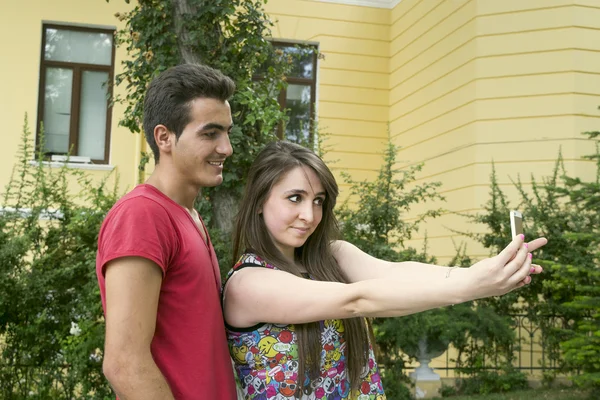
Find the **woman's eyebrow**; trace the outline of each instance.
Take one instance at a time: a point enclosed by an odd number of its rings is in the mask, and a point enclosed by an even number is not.
[[[308,195],[308,193],[306,190],[302,189],[292,189],[285,191],[284,194],[301,194]],[[314,194],[317,196],[326,196],[326,192],[323,192],[325,191]]]

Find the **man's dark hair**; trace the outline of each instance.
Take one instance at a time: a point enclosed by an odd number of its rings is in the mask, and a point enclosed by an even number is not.
[[[235,83],[221,72],[208,66],[195,64],[182,64],[165,70],[150,83],[145,96],[144,105],[143,126],[147,141],[154,154],[155,164],[159,163],[159,151],[154,136],[154,129],[157,125],[162,124],[179,138],[185,127],[191,120],[190,109],[191,101],[197,98],[208,98],[226,101],[232,96],[235,90]]]

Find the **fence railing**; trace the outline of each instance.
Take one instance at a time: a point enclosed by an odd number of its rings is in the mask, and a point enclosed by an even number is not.
[[[513,314],[509,316],[513,319],[512,325],[516,334],[516,341],[513,347],[513,366],[520,371],[533,375],[541,375],[547,371],[555,371],[559,369],[556,358],[549,355],[550,351],[541,330],[541,327],[530,320],[529,316],[525,314]],[[451,377],[456,376],[458,368],[454,359],[458,357],[458,352],[451,347],[442,355],[432,360],[429,364],[440,376]],[[548,326],[560,327],[566,324],[565,318],[560,316],[547,316]],[[483,369],[494,370],[498,368],[499,363],[497,359],[493,360],[483,360]],[[418,363],[406,365],[405,369],[409,372],[418,367]]]
[[[541,331],[541,327],[537,325],[525,314],[510,315],[513,321],[512,325],[516,334],[516,341],[513,352],[514,356],[513,366],[519,370],[534,375],[540,375],[544,372],[558,369],[556,358],[548,356],[549,352]],[[61,369],[60,374],[55,371],[45,376],[39,367],[23,365],[17,366],[0,365],[0,379],[5,380],[9,379],[14,383],[13,390],[17,393],[26,391],[31,387],[51,386],[52,390],[61,391],[69,390],[61,381],[68,368]],[[429,365],[442,376],[449,377],[457,376],[457,366],[453,360],[457,355],[456,349],[450,348],[443,355],[434,359]],[[547,326],[564,326],[566,322],[563,316],[547,316]],[[495,370],[498,365],[498,360],[484,360],[484,369]],[[418,362],[413,365],[406,365],[405,369],[408,373],[418,367]]]

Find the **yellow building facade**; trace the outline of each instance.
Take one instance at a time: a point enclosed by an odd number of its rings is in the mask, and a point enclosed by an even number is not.
[[[9,180],[21,139],[24,117],[27,113],[30,128],[35,138],[37,120],[42,119],[38,114],[38,100],[41,90],[41,79],[45,77],[40,67],[43,53],[43,25],[57,25],[69,29],[85,29],[90,28],[111,31],[120,26],[114,14],[130,6],[121,1],[99,1],[83,2],[71,0],[60,0],[49,2],[41,0],[28,1],[4,0],[0,3],[0,32],[3,63],[0,72],[3,96],[0,116],[5,122],[5,142],[1,149],[2,155],[0,162],[0,186],[3,190]],[[136,162],[139,162],[139,138],[118,126],[118,122],[125,108],[117,103],[112,109],[109,128],[107,163],[72,164],[74,168],[79,168],[100,179],[111,173],[111,182],[118,176],[122,189],[132,188],[137,179]],[[118,74],[121,70],[120,62],[126,55],[124,50],[117,48],[114,60],[114,73]],[[70,110],[66,109],[62,114],[67,114]]]
[[[443,183],[439,191],[447,201],[417,206],[407,220],[434,206],[449,210],[443,216],[422,226],[421,236],[407,244],[420,248],[424,235],[428,235],[429,249],[441,263],[449,262],[456,253],[455,245],[465,242],[469,254],[475,257],[487,256],[486,250],[452,231],[472,231],[477,228],[455,213],[478,213],[487,200],[493,162],[502,189],[516,201],[516,192],[511,182],[520,176],[525,186],[531,185],[531,174],[539,178],[549,175],[561,149],[569,174],[592,178],[593,165],[580,158],[591,151],[580,132],[599,129],[600,58],[600,3],[593,0],[535,0],[523,1],[469,0],[335,1],[286,0],[269,2],[267,8],[277,23],[273,33],[277,37],[318,43],[323,59],[319,62],[317,113],[320,128],[326,135],[332,170],[350,172],[355,179],[373,179],[382,161],[381,153],[389,136],[394,144],[401,146],[397,158],[400,168],[424,162],[424,168],[417,182],[438,181]],[[348,187],[340,180],[342,190]]]
[[[476,213],[488,199],[490,176],[494,161],[501,188],[516,201],[516,192],[510,180],[520,177],[525,186],[530,186],[532,173],[538,178],[550,175],[560,148],[570,174],[592,178],[593,170],[591,163],[582,161],[580,157],[591,152],[580,132],[599,129],[600,58],[600,1],[531,0],[425,1],[403,1],[393,9],[391,18],[390,87],[390,118],[392,140],[403,147],[398,158],[405,164],[426,162],[421,179],[442,181],[441,192],[447,200],[442,206],[451,212]],[[453,235],[445,226],[465,230],[462,217],[449,213],[427,226],[431,248],[443,263],[454,256]],[[487,253],[474,244],[469,242],[469,254],[482,258]]]
[[[277,40],[315,44],[321,55],[317,68],[316,115],[327,150],[326,158],[335,172],[348,171],[356,180],[373,179],[382,162],[382,153],[389,136],[394,144],[401,146],[397,159],[400,167],[425,163],[417,182],[441,181],[440,193],[447,198],[443,203],[418,205],[408,219],[430,207],[443,207],[448,213],[422,226],[421,236],[407,244],[418,247],[427,233],[431,253],[443,263],[454,257],[456,244],[466,240],[450,230],[477,230],[455,213],[477,213],[488,198],[490,173],[494,161],[500,183],[509,195],[516,195],[510,180],[520,176],[527,186],[531,173],[538,177],[550,174],[560,148],[570,173],[591,177],[593,166],[580,158],[591,151],[579,132],[598,128],[600,79],[600,3],[594,0],[401,0],[270,0],[265,7],[275,23],[272,33]],[[114,30],[124,26],[114,15],[131,7],[123,1],[96,1],[54,0],[2,1],[0,32],[6,61],[0,65],[0,75],[4,94],[0,111],[6,131],[0,166],[0,186],[6,185],[14,162],[25,112],[34,131],[39,117],[43,24]],[[138,165],[143,139],[118,126],[125,107],[117,103],[110,114],[106,163],[77,164],[99,178],[113,170],[124,191],[132,188],[139,179]],[[125,49],[117,47],[113,62],[115,75],[121,72]],[[468,253],[478,258],[487,254],[476,243],[468,242]],[[343,197],[349,187],[340,179]],[[122,94],[122,87],[116,87],[116,94]]]

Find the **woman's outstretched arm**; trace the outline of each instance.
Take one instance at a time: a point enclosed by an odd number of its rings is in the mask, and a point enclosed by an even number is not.
[[[402,262],[390,262],[373,257],[348,242],[342,241],[337,241],[332,244],[333,254],[349,282],[357,282],[370,279],[393,279],[405,281],[428,280],[436,278],[449,276],[460,272],[451,267],[435,265],[412,261]],[[543,246],[547,243],[547,239],[543,238],[539,238],[525,244],[528,251],[532,252]],[[542,268],[538,265],[533,264],[530,274],[538,274],[542,272]],[[530,279],[526,277],[524,284],[529,283]]]
[[[497,256],[480,261],[469,268],[455,269],[446,279],[446,273],[433,272],[427,280],[423,276],[411,277],[409,273],[405,279],[385,277],[363,280],[349,284],[314,281],[300,278],[286,272],[262,268],[245,268],[235,273],[229,280],[225,288],[224,299],[225,318],[229,325],[241,328],[264,322],[284,324],[303,323],[328,319],[341,319],[359,316],[374,317],[402,316],[444,306],[486,297],[501,295],[522,286],[531,269],[531,259],[521,237],[517,237]]]

